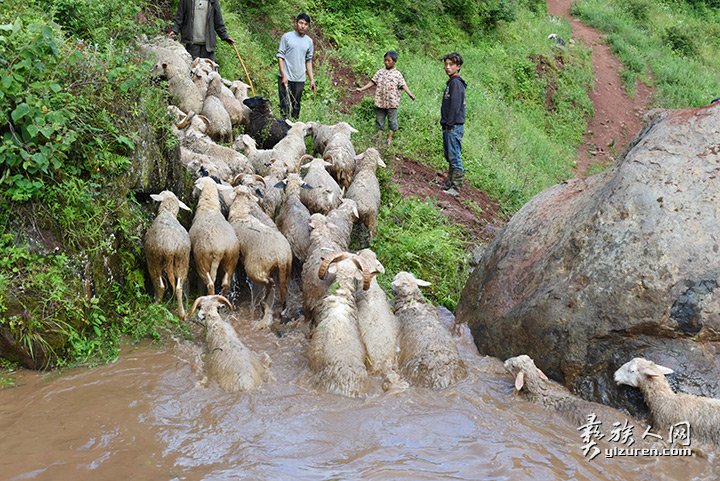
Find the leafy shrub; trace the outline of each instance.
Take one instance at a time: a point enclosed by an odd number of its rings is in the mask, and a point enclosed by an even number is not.
[[[669,45],[672,50],[677,53],[688,57],[692,57],[698,54],[698,47],[691,33],[684,27],[676,25],[671,25],[665,29],[663,36],[664,42]]]
[[[630,14],[636,21],[640,23],[644,23],[648,20],[653,4],[650,0],[628,0],[622,4],[622,8]]]

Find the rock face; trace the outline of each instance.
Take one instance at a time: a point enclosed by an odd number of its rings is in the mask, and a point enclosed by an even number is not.
[[[612,379],[613,371],[635,356],[643,356],[677,371],[671,378],[679,390],[720,398],[720,359],[716,354],[720,339],[720,104],[711,107],[658,113],[614,167],[598,175],[557,185],[539,194],[523,207],[491,244],[463,290],[457,312],[457,322],[468,322],[480,352],[504,359],[521,354],[529,354],[544,372],[586,398],[625,408],[637,415],[643,408],[638,392],[616,386]]]

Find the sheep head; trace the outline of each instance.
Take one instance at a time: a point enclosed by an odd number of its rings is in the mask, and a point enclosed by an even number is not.
[[[404,271],[399,271],[395,276],[392,283],[392,289],[396,296],[400,296],[407,297],[415,295],[423,296],[422,295],[418,287],[426,287],[431,285],[431,283],[415,277],[412,273]]]
[[[323,259],[318,272],[319,279],[325,279],[328,272],[332,274],[336,273],[337,264],[347,259],[351,259],[357,268],[354,276],[356,280],[363,280],[363,290],[367,290],[369,289],[373,274],[367,271],[358,256],[347,252],[340,252],[331,255]]]
[[[535,366],[533,359],[526,355],[521,355],[519,356],[510,358],[505,361],[504,366],[505,368],[510,374],[515,376],[515,389],[519,392],[526,384],[526,380],[532,379],[533,380],[550,381],[547,377],[540,369]]]
[[[370,147],[366,151],[359,154],[354,157],[357,162],[363,162],[367,156],[368,157],[375,169],[378,166],[385,168],[388,167],[382,159],[377,149]]]
[[[633,359],[622,366],[614,373],[614,379],[617,384],[625,384],[635,387],[639,387],[643,380],[661,377],[675,372],[671,369],[657,364],[644,358],[639,357]]]
[[[191,210],[188,206],[178,199],[174,193],[170,191],[166,190],[158,194],[150,194],[152,199],[161,203],[161,208],[167,209],[175,215],[177,215],[179,209],[190,211]]]
[[[196,299],[190,311],[189,315],[190,319],[199,305],[198,318],[200,319],[204,319],[209,315],[219,315],[218,308],[225,304],[231,311],[233,307],[228,299],[221,295],[211,295],[207,296],[203,296]]]

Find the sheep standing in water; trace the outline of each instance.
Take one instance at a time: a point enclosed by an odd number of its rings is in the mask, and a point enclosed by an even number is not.
[[[397,273],[392,283],[392,287],[395,294],[395,312],[400,324],[400,334],[399,338],[400,352],[399,362],[401,373],[411,384],[436,389],[443,389],[466,377],[467,371],[449,331],[440,322],[436,308],[425,301],[418,286],[430,286],[428,282],[418,279],[411,273],[402,271]]]
[[[151,198],[160,203],[157,216],[146,233],[144,239],[144,245],[148,268],[155,293],[155,301],[159,302],[163,298],[165,287],[163,280],[163,272],[167,275],[170,285],[174,290],[178,305],[178,315],[184,319],[185,313],[183,302],[183,285],[188,276],[191,244],[189,235],[185,228],[178,222],[177,217],[180,208],[190,211],[191,210],[170,191],[164,191],[159,194],[152,194]]]
[[[659,429],[667,429],[679,423],[688,422],[692,433],[692,439],[696,439],[713,444],[720,448],[720,399],[702,397],[686,393],[675,393],[664,375],[674,373],[671,369],[657,364],[644,358],[634,358],[619,368],[614,375],[614,379],[617,384],[624,384],[639,388],[643,395],[652,415],[655,425]]]
[[[549,410],[557,412],[570,421],[578,426],[586,423],[589,415],[595,414],[598,420],[608,426],[614,422],[618,422],[628,418],[618,411],[604,405],[584,400],[574,395],[565,387],[549,379],[535,364],[532,358],[526,355],[520,355],[506,360],[503,365],[507,371],[515,377],[515,388],[521,397],[529,401],[540,405]]]
[[[360,337],[355,300],[356,284],[360,282],[369,287],[369,278],[364,272],[359,259],[350,253],[337,253],[324,260],[317,274],[320,278],[325,278],[327,274],[335,274],[335,280],[328,291],[318,303],[316,312],[318,324],[313,331],[309,347],[309,365],[314,374],[314,382],[329,392],[351,397],[359,396],[367,391],[368,383],[368,375],[365,365],[366,351]]]
[[[191,317],[198,307],[198,318],[202,320],[206,329],[207,354],[205,363],[209,378],[217,381],[223,390],[230,392],[247,391],[263,383],[263,376],[269,364],[269,358],[261,360],[259,356],[243,344],[232,325],[221,317],[218,308],[224,305],[232,310],[232,305],[225,297],[217,295],[198,297],[189,313]]]

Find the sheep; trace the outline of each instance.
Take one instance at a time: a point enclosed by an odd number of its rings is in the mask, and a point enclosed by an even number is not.
[[[181,145],[191,151],[209,156],[212,163],[217,166],[220,172],[220,178],[228,183],[235,177],[240,174],[245,174],[254,173],[254,169],[249,159],[241,153],[231,148],[216,144],[207,136],[197,136],[193,135],[183,137]]]
[[[459,355],[458,350],[449,332],[440,322],[436,308],[425,301],[418,287],[431,285],[408,272],[402,271],[397,273],[392,282],[392,288],[395,295],[395,313],[400,325],[399,343],[400,347],[399,365],[402,374],[411,384],[436,389],[443,389],[457,382],[466,376],[466,367]]]
[[[656,426],[660,429],[669,428],[679,423],[688,422],[694,438],[712,444],[716,447],[720,447],[720,399],[703,397],[685,393],[675,393],[664,375],[674,373],[671,369],[657,364],[644,358],[639,357],[633,359],[622,366],[614,373],[614,379],[617,384],[624,384],[639,388],[649,408]]]
[[[278,142],[273,148],[273,162],[283,162],[289,173],[299,173],[300,169],[300,158],[306,153],[305,138],[309,129],[306,124],[301,122],[296,122],[291,124],[291,128],[287,132],[285,137]]]
[[[377,219],[381,198],[381,194],[378,180],[376,176],[376,170],[378,166],[387,167],[380,157],[379,153],[375,148],[370,148],[355,158],[361,163],[352,183],[345,193],[345,197],[356,201],[359,215],[361,223],[367,227],[368,233],[368,240],[372,240],[377,230]]]
[[[385,294],[373,275],[369,288],[358,292],[356,298],[357,313],[359,331],[367,352],[366,363],[370,372],[383,374],[387,384],[400,385],[397,368],[399,325]],[[385,272],[384,268],[373,251],[366,248],[358,252],[357,256],[365,267],[366,271],[374,275]]]
[[[252,174],[240,174],[232,182],[233,185],[243,185],[247,187],[259,198],[264,197],[266,189],[264,178],[258,175]],[[253,216],[265,225],[272,228],[276,228],[276,224],[260,206],[259,203],[255,202],[251,206],[250,214]]]
[[[144,247],[149,272],[154,288],[156,303],[163,298],[165,287],[163,280],[163,272],[167,275],[170,284],[173,288],[177,300],[179,317],[185,319],[185,311],[183,301],[183,285],[188,276],[191,244],[189,235],[185,228],[178,222],[177,217],[180,208],[189,211],[191,210],[171,192],[166,190],[158,194],[152,194],[151,198],[160,203],[157,215],[144,237]]]
[[[540,405],[549,410],[556,412],[577,426],[585,424],[590,414],[595,414],[598,420],[608,426],[615,422],[619,422],[628,418],[621,413],[604,405],[584,400],[574,395],[564,386],[549,379],[535,364],[532,358],[526,355],[521,355],[507,359],[504,363],[505,369],[515,378],[514,385],[517,393],[526,400]]]
[[[192,307],[190,316],[198,309],[198,318],[202,320],[205,326],[206,332],[207,353],[205,363],[209,377],[214,378],[225,392],[235,392],[251,390],[261,384],[269,364],[269,357],[262,359],[242,343],[232,325],[221,317],[217,309],[223,305],[232,310],[232,305],[225,297],[218,295],[198,297]]]
[[[313,324],[315,321],[315,307],[330,286],[330,281],[326,279],[319,279],[317,273],[325,258],[335,252],[341,252],[347,250],[347,245],[337,229],[325,215],[315,213],[311,215],[309,223],[311,229],[310,238],[310,245],[307,256],[303,264],[301,275],[303,299],[303,307],[305,318]]]
[[[233,148],[238,151],[245,152],[254,169],[255,173],[262,176],[266,176],[270,172],[270,168],[273,162],[273,157],[274,153],[273,149],[258,149],[255,140],[247,134],[244,134],[236,139],[233,145]]]
[[[357,208],[357,204],[354,200],[346,198],[342,200],[340,205],[327,214],[327,218],[330,224],[330,229],[333,233],[334,238],[339,242],[343,250],[347,250],[351,239],[352,230],[355,223],[359,218],[359,214]]]
[[[139,45],[140,50],[148,58],[152,57],[155,63],[165,63],[173,65],[182,71],[189,71],[191,67],[192,57],[187,51],[183,44],[164,36],[158,36],[149,41],[146,37],[140,40]]]
[[[236,80],[231,82],[223,80],[225,84],[229,86],[231,92],[238,100],[243,101],[248,97],[248,90],[251,86],[239,80]]]
[[[263,149],[272,149],[286,134],[290,128],[284,119],[275,119],[270,109],[270,104],[268,100],[259,96],[246,98],[243,102],[251,110],[247,127],[246,133],[256,140],[258,146]]]
[[[163,80],[167,80],[170,97],[170,103],[178,107],[185,112],[201,112],[203,108],[203,98],[202,93],[196,86],[191,79],[189,74],[189,70],[181,65],[165,62],[158,62],[152,67],[151,76]]]
[[[247,186],[235,186],[235,198],[230,207],[229,220],[240,243],[240,251],[243,257],[243,263],[247,277],[252,281],[263,286],[266,294],[263,299],[263,316],[257,327],[269,327],[272,323],[272,305],[268,304],[271,293],[274,300],[274,288],[273,273],[277,271],[280,302],[284,311],[286,305],[288,282],[292,266],[293,255],[289,242],[276,227],[268,227],[250,214],[252,205],[257,203],[257,199]]]
[[[232,126],[238,126],[247,124],[250,113],[250,109],[233,96],[231,92],[224,92],[222,80],[219,74],[215,72],[208,73],[209,82],[207,88],[207,96],[214,96],[219,98],[230,117]]]
[[[313,149],[316,154],[323,154],[328,143],[335,134],[343,135],[349,138],[353,133],[357,133],[359,132],[346,122],[341,122],[332,126],[310,121],[308,123],[311,129],[313,140]]]
[[[320,300],[317,310],[318,323],[313,331],[309,346],[309,365],[314,374],[314,382],[329,392],[351,397],[356,397],[366,392],[368,383],[368,374],[364,363],[366,351],[360,337],[357,324],[357,310],[354,298],[357,281],[366,282],[363,267],[357,257],[347,253],[340,253],[326,259],[316,273],[321,279],[328,273],[335,274],[335,280],[332,288]]]
[[[337,181],[339,185],[347,191],[352,181],[355,169],[355,159],[356,153],[350,138],[352,132],[342,129],[335,132],[328,141],[323,153],[323,159],[328,161],[333,165],[328,169]]]
[[[298,174],[289,174],[287,178],[279,184],[284,187],[285,195],[285,199],[278,213],[276,220],[277,225],[280,231],[288,240],[291,246],[294,257],[302,264],[306,260],[310,243],[310,233],[311,229],[309,223],[311,214],[307,208],[300,200],[300,191],[307,187]]]
[[[176,130],[176,137],[201,137],[206,133],[209,123],[208,119],[203,116],[191,111],[187,113],[187,114],[174,105],[168,105],[167,109],[170,114],[175,120],[174,126]]]
[[[325,168],[331,165],[324,160],[319,158],[313,159],[312,156],[306,155],[299,160],[303,161],[307,159],[311,161],[303,166],[307,171],[303,180],[314,188],[301,191],[300,199],[311,213],[317,213],[328,214],[329,211],[339,206],[342,200],[343,194],[342,190]]]
[[[197,272],[205,284],[208,296],[215,294],[215,281],[218,269],[222,267],[223,275],[221,286],[221,293],[226,294],[229,290],[230,282],[238,261],[240,250],[240,244],[233,228],[223,216],[221,212],[218,190],[219,186],[210,177],[200,177],[195,182],[195,187],[199,192],[200,197],[189,233],[192,247],[192,252]]]
[[[213,140],[221,142],[232,142],[232,121],[228,112],[220,99],[214,95],[207,95],[204,99],[201,113],[209,119],[209,127],[208,134]],[[215,73],[210,75],[219,75]]]

